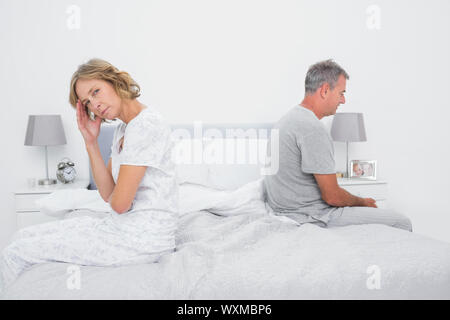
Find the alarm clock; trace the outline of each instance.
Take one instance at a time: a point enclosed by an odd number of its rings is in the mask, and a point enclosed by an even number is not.
[[[74,164],[71,160],[67,158],[63,158],[58,164],[57,166],[57,170],[56,175],[58,180],[64,184],[73,182],[75,179],[77,174],[75,168],[74,169]]]

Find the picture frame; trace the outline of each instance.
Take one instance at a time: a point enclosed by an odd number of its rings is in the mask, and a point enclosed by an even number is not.
[[[372,180],[376,180],[376,171],[377,161],[375,160],[351,160],[349,163],[349,169],[348,167],[349,177],[351,179]]]

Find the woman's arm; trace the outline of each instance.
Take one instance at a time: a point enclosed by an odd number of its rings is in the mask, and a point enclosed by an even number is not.
[[[95,120],[91,120],[86,112],[83,108],[80,101],[78,99],[76,109],[77,121],[78,127],[82,135],[85,142],[86,149],[88,153],[93,174],[96,184],[100,194],[105,201],[108,201],[110,195],[115,185],[114,181],[111,174],[111,165],[109,161],[107,170],[101,155],[97,140],[100,132],[101,121],[101,117],[96,117]]]
[[[106,167],[102,158],[99,147],[97,143],[92,145],[86,146],[89,156],[94,179],[100,194],[105,202],[109,202],[112,209],[119,214],[126,212],[130,209],[140,183],[148,166],[121,165],[117,180],[117,184],[115,184],[111,173],[111,160],[110,158]]]
[[[109,202],[112,209],[116,212],[120,214],[126,212],[130,209],[140,183],[146,172],[147,166],[125,165],[121,165],[119,171],[117,182],[112,192],[108,202]]]
[[[105,166],[103,158],[102,158],[98,143],[96,140],[94,143],[86,145],[86,149],[88,153],[90,161],[92,171],[95,183],[100,194],[104,201],[107,203],[114,189],[115,185],[111,172],[111,158],[108,162],[108,167]]]

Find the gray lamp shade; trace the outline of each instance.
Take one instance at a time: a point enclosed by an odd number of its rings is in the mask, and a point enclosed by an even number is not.
[[[66,144],[66,139],[61,117],[60,115],[29,115],[28,123],[24,145],[29,146],[38,146],[61,145]]]
[[[363,117],[363,113],[336,113],[333,119],[331,130],[331,135],[334,141],[347,142],[356,142],[367,141],[364,123]]]

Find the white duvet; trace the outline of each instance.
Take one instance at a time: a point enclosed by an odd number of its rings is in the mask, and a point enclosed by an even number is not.
[[[162,258],[158,263],[127,266],[114,268],[79,266],[80,288],[70,289],[68,283],[73,275],[68,271],[72,265],[61,263],[36,264],[23,274],[3,293],[5,299],[450,299],[450,244],[398,229],[382,225],[364,225],[325,229],[312,224],[299,225],[287,218],[276,217],[268,213],[262,200],[261,180],[257,180],[233,192],[215,192],[192,185],[181,191],[182,214],[177,239],[177,251]],[[91,210],[70,210],[65,213],[67,218],[81,214],[102,215]]]

